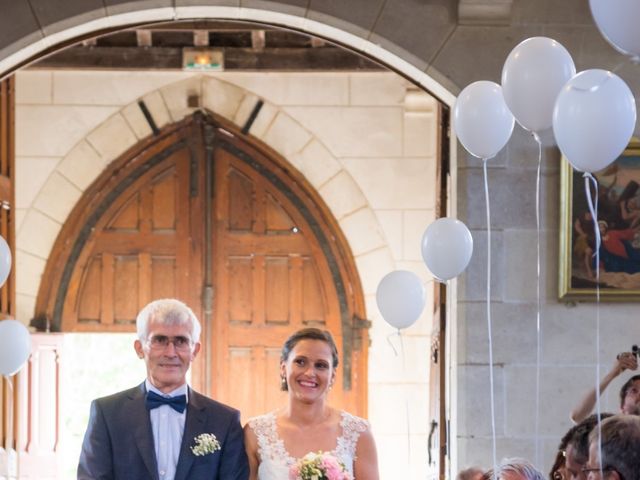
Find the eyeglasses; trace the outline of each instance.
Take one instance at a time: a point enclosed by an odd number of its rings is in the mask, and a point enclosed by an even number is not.
[[[598,476],[602,470],[603,474],[608,472],[617,471],[615,468],[611,467],[601,467],[603,468],[597,467],[590,468],[588,467],[583,467],[581,470],[584,475],[587,476],[591,473],[598,474]]]
[[[175,349],[183,351],[190,349],[192,345],[191,339],[187,338],[189,337],[181,336],[170,337],[163,335],[154,335],[147,341],[151,349],[160,350],[167,348],[170,343],[172,343]]]

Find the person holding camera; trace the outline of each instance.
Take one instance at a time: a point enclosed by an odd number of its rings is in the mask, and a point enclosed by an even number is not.
[[[599,394],[601,395],[611,382],[623,372],[626,370],[638,370],[638,347],[634,345],[631,352],[625,352],[618,354],[612,368],[602,379],[599,386]],[[620,413],[627,414],[640,415],[640,375],[634,375],[623,385],[620,391]],[[592,411],[596,404],[596,393],[595,388],[591,388],[581,400],[579,404],[571,411],[570,418],[576,424],[584,420]]]

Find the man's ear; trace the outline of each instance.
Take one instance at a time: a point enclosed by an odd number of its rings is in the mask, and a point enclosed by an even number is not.
[[[609,478],[616,480],[622,480],[622,478],[618,472],[617,470],[612,470],[609,472],[610,474]]]
[[[201,344],[200,342],[196,342],[192,353],[192,359],[196,357],[196,356],[199,352],[201,348]]]
[[[138,357],[141,359],[145,358],[144,357],[144,350],[141,342],[139,341],[141,340],[136,339],[134,343],[134,348]]]

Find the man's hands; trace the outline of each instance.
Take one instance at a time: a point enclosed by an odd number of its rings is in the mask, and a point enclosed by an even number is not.
[[[638,360],[636,356],[631,352],[622,352],[617,355],[612,371],[616,376],[626,370],[638,370]]]

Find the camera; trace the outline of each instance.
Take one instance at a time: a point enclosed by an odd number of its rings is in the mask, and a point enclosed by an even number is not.
[[[631,353],[636,356],[637,359],[640,355],[640,351],[638,345],[632,345],[631,349]]]

